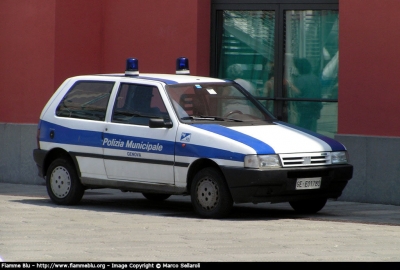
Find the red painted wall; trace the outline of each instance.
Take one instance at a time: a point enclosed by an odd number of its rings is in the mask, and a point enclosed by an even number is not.
[[[399,30],[400,20],[399,12],[400,8],[400,0],[340,0],[339,4],[340,24],[339,40],[340,44],[339,77],[339,117],[338,134],[346,134],[388,136],[400,136],[400,122],[399,118],[400,112],[399,104],[400,98],[400,34]]]
[[[189,63],[192,74],[201,75],[209,75],[210,25],[210,15],[211,9],[210,0],[151,0],[118,0],[116,5],[114,1],[106,1],[105,7],[104,34],[105,38],[104,43],[104,67],[106,72],[124,72],[126,57],[134,57],[138,59],[140,72],[175,73],[175,62],[177,57],[184,56],[189,58]]]
[[[67,78],[76,75],[102,73],[102,61],[103,21],[103,0],[70,0],[66,1],[60,0],[56,2],[55,19],[55,56],[54,67],[55,71],[54,76],[55,83],[54,90]]]
[[[198,75],[209,75],[210,17],[210,0],[70,0],[39,1],[29,0],[0,0],[0,122],[11,123],[37,123],[41,110],[54,91],[66,78],[76,75],[115,72],[124,72],[126,57],[135,57],[139,59],[139,68],[141,72],[174,73],[176,57],[185,56],[189,58],[191,73]]]
[[[55,25],[55,1],[7,0],[0,0],[0,7],[0,109],[0,122],[21,123],[33,123],[37,122],[41,109],[51,94],[54,90],[54,61],[55,41],[54,37]]]

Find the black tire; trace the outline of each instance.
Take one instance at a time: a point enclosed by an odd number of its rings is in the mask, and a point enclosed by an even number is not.
[[[209,167],[201,170],[195,176],[191,185],[191,202],[196,213],[205,218],[223,218],[229,215],[233,207],[233,201],[228,187],[222,175],[217,169]]]
[[[142,193],[143,196],[147,199],[151,201],[163,201],[167,199],[171,196],[170,194],[154,193]]]
[[[312,214],[316,213],[322,209],[325,205],[327,201],[327,198],[320,198],[316,199],[304,200],[299,201],[295,201],[289,202],[291,206],[297,213],[306,214]]]
[[[46,185],[48,194],[53,202],[57,204],[64,205],[70,205],[77,204],[81,199],[83,195],[85,190],[78,177],[75,167],[68,161],[62,158],[60,158],[53,161],[50,165],[47,171],[46,178]]]

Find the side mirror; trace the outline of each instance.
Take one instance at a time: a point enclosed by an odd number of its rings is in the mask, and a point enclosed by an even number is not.
[[[152,128],[172,128],[173,125],[171,121],[170,120],[166,120],[157,118],[150,118],[149,121],[149,127]]]

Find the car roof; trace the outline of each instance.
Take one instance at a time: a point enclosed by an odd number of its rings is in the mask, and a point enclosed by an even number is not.
[[[76,76],[83,79],[85,78],[89,79],[89,78],[93,79],[98,76],[103,77],[114,77],[132,79],[132,81],[138,80],[142,80],[162,82],[168,85],[178,84],[193,83],[219,83],[230,82],[230,80],[227,80],[215,78],[199,76],[189,75],[162,74],[150,73],[142,73],[136,76],[128,75],[123,74],[125,73],[117,73],[113,74],[102,74],[82,76]]]

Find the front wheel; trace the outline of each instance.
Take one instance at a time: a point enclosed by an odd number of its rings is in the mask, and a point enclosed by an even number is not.
[[[53,161],[50,165],[47,171],[46,179],[46,183],[47,191],[52,201],[56,203],[62,205],[72,205],[78,203],[81,199],[84,193],[84,187],[81,183],[79,179],[74,166],[68,161],[62,158],[60,158]]]
[[[223,177],[219,171],[212,167],[203,169],[196,174],[191,185],[191,201],[196,213],[205,218],[223,218],[229,215],[233,207],[233,201],[228,187]]]
[[[327,198],[319,198],[317,199],[313,199],[289,202],[289,203],[294,210],[299,213],[306,214],[312,214],[316,213],[322,209],[325,205],[327,201]]]

